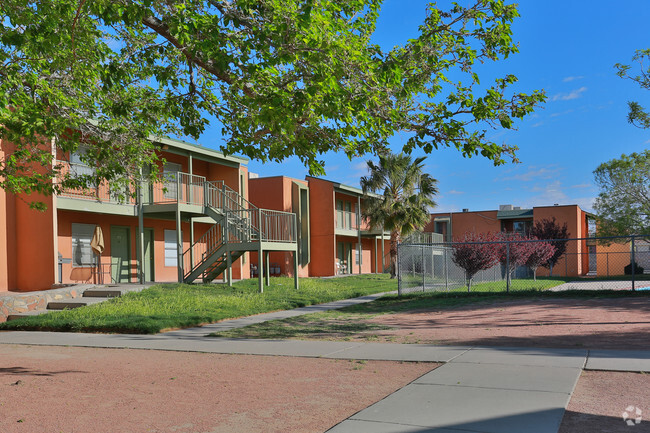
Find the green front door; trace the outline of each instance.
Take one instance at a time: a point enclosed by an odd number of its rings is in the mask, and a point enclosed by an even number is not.
[[[126,283],[130,282],[131,269],[130,268],[130,245],[131,247],[129,229],[126,227],[119,227],[111,226],[111,271],[112,281],[116,283]]]
[[[155,280],[154,267],[154,232],[152,228],[144,228],[144,258],[143,262],[144,266],[145,281],[150,282]]]

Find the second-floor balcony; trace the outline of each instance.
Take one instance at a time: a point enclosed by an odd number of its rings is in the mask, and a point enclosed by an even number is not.
[[[346,230],[357,231],[359,228],[359,220],[358,215],[354,212],[342,210],[336,210],[335,218],[336,218],[335,226],[337,230]]]
[[[250,209],[250,203],[220,180],[208,181],[205,177],[181,172],[163,173],[163,178],[158,181],[142,183],[141,189],[142,204],[150,209],[156,206],[160,208],[171,207],[178,205],[202,207],[207,206],[225,210]],[[121,213],[130,214],[134,212],[131,208],[135,207],[139,202],[137,186],[132,183],[127,186],[115,186],[106,181],[102,181],[93,186],[88,186],[81,188],[68,188],[60,192],[58,196],[73,209],[80,206],[94,210],[110,213]],[[94,168],[86,165],[57,161],[60,168],[61,176],[94,176]],[[68,199],[74,199],[71,203]]]
[[[381,233],[381,229],[371,230],[369,223],[355,212],[351,211],[337,209],[335,212],[335,232],[340,235],[357,236],[360,230],[363,235],[373,235],[371,234],[380,235]]]

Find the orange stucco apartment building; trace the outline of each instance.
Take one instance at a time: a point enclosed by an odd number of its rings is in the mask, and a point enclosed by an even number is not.
[[[141,184],[135,195],[120,201],[105,183],[89,189],[68,191],[56,196],[17,196],[0,190],[0,291],[33,291],[50,289],[53,285],[71,283],[121,283],[155,281],[160,282],[210,280],[226,276],[228,280],[250,277],[250,251],[278,250],[296,252],[295,215],[259,209],[248,203],[248,173],[245,159],[221,154],[213,150],[179,141],[164,139],[152,139],[165,162],[159,167],[163,174],[162,182]],[[94,169],[79,162],[78,156],[59,154],[55,157],[66,169],[78,173],[87,173]],[[99,258],[91,250],[91,242],[97,228],[101,229],[104,247]],[[12,143],[0,142],[0,160],[13,151]],[[47,206],[45,213],[30,209],[29,201],[43,201]]]
[[[299,276],[308,276],[317,277],[350,274],[380,273],[389,267],[389,233],[381,230],[371,230],[368,224],[360,216],[363,194],[363,190],[335,182],[310,176],[303,180],[282,176],[249,179],[249,199],[256,206],[288,212],[293,212],[297,214],[298,238]],[[269,253],[270,269],[277,274],[292,275],[293,269],[290,255],[283,252]],[[252,252],[252,262],[256,262],[256,255]]]
[[[285,177],[249,178],[246,159],[222,154],[204,147],[166,138],[153,139],[161,158],[162,182],[143,183],[121,199],[104,183],[85,190],[68,190],[58,195],[16,195],[0,190],[0,291],[41,291],[60,284],[212,281],[218,277],[229,281],[260,276],[259,269],[269,269],[263,275],[295,275],[294,269],[298,268],[298,276],[324,276],[382,272],[389,267],[389,233],[371,229],[360,216],[363,193],[360,189],[327,180],[311,177],[301,180]],[[88,175],[94,168],[81,163],[78,156],[57,153],[56,160],[66,171]],[[99,227],[103,238],[103,251],[97,256],[90,247]],[[12,143],[0,142],[0,160],[13,152]],[[44,213],[28,207],[31,201],[43,201],[48,207]]]
[[[535,221],[555,218],[560,227],[566,223],[570,239],[593,237],[593,225],[589,223],[593,216],[576,205],[537,206],[530,209],[524,209],[510,205],[501,205],[498,210],[471,211],[465,208],[462,212],[440,213],[432,213],[430,222],[423,231],[442,234],[445,242],[461,241],[466,232],[480,233],[505,231],[527,235]],[[594,275],[622,275],[624,266],[629,264],[630,243],[613,243],[609,245],[601,245],[589,240],[568,241],[566,254],[555,266],[554,274],[571,276]],[[548,276],[548,270],[541,267],[538,271],[538,276]]]

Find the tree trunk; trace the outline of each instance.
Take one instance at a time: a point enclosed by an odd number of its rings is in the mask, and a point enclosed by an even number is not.
[[[396,278],[397,270],[397,248],[400,236],[399,232],[393,229],[390,236],[390,246],[389,246],[391,266],[390,275],[391,273],[391,279]]]

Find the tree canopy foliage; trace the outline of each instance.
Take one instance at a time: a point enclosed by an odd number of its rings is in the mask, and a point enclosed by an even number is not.
[[[549,261],[552,257],[556,250],[554,246],[548,242],[539,241],[531,243],[531,249],[530,254],[527,259],[525,265],[529,267],[533,272],[533,277],[536,282],[536,272],[539,266],[543,265]],[[531,238],[531,240],[535,240],[535,238]]]
[[[517,267],[525,265],[533,250],[533,243],[529,242],[521,242],[520,241],[529,240],[518,233],[500,232],[497,238],[502,242],[497,245],[497,256],[498,260],[506,271],[506,276],[508,283],[508,288],[513,273]]]
[[[621,236],[633,234],[650,234],[650,149],[645,151],[628,155],[623,155],[618,159],[613,159],[598,166],[594,173],[596,183],[601,189],[594,206],[598,216],[597,230],[598,236]]]
[[[632,60],[640,65],[640,72],[631,74],[632,66],[618,63],[615,66],[618,76],[625,79],[629,79],[637,83],[643,90],[650,90],[650,49],[636,50]],[[628,101],[629,110],[628,115],[628,122],[640,128],[645,129],[650,128],[650,115],[637,101]]]
[[[365,195],[363,203],[362,215],[369,223],[371,227],[390,231],[391,276],[395,277],[397,246],[402,237],[422,228],[430,221],[430,209],[436,206],[434,196],[438,193],[437,180],[423,171],[425,157],[414,158],[405,154],[389,154],[380,154],[378,163],[367,161],[369,175],[361,178],[360,183]]]
[[[547,261],[541,264],[545,268],[549,269],[552,277],[553,267],[566,252],[568,241],[563,239],[569,239],[568,227],[566,221],[562,226],[557,222],[555,216],[551,218],[545,218],[540,220],[536,220],[533,225],[530,232],[530,236],[542,240],[546,241],[555,248],[554,252],[547,260]]]
[[[83,142],[91,148],[84,158],[97,167],[96,178],[130,178],[155,157],[151,136],[174,135],[198,138],[213,121],[221,126],[222,150],[265,161],[298,155],[314,175],[324,173],[320,155],[328,151],[344,152],[350,157],[381,151],[397,131],[407,137],[405,151],[421,148],[428,153],[439,147],[454,147],[467,156],[480,154],[499,164],[515,157],[515,146],[496,143],[487,134],[488,128],[511,128],[546,98],[543,92],[519,93],[509,89],[518,79],[507,73],[490,84],[475,71],[475,64],[503,59],[518,51],[510,26],[518,14],[516,5],[499,0],[478,0],[467,6],[453,5],[449,11],[430,5],[417,37],[385,51],[371,41],[382,0],[186,0],[180,3],[157,0],[5,0],[0,5],[0,123],[0,138],[17,144],[16,157],[0,160],[0,186],[14,192],[51,192],[53,186],[46,180],[60,169],[51,164],[49,139],[62,151],[76,150]],[[34,165],[48,168],[48,173],[33,169]],[[65,179],[57,189],[76,179]]]
[[[483,233],[478,233],[467,231],[461,239],[455,240],[453,244],[452,261],[464,270],[467,284],[468,292],[471,290],[472,279],[479,271],[488,269],[499,263],[500,246],[498,242],[500,241],[500,236],[491,232]]]

